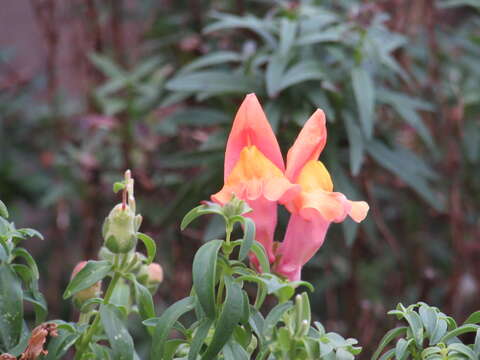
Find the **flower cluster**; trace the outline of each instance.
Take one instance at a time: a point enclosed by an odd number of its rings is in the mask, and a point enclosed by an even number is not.
[[[355,222],[360,222],[366,217],[369,207],[367,203],[362,201],[350,201],[341,193],[333,191],[333,184],[329,173],[321,161],[317,160],[325,145],[327,136],[325,114],[318,108],[305,124],[287,155],[286,167],[278,143],[259,101],[254,94],[248,94],[237,112],[227,143],[224,168],[224,187],[210,198],[223,206],[234,196],[246,201],[253,211],[247,215],[256,223],[256,239],[265,247],[275,272],[293,281],[299,280],[301,276],[301,269],[323,244],[330,222],[341,222],[349,215]],[[274,234],[277,221],[277,204],[283,204],[291,214],[284,240],[280,243],[274,242]],[[250,260],[258,267],[256,260],[252,255]]]

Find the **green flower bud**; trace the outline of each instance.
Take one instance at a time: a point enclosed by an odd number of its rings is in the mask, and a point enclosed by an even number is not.
[[[164,276],[162,267],[157,263],[151,263],[150,265],[142,265],[137,275],[138,281],[144,285],[149,289],[152,294],[155,293],[158,288],[159,284],[163,281]]]
[[[101,293],[101,280],[90,287],[81,291],[80,291],[73,295],[73,302],[76,307],[80,309],[83,304],[88,300],[94,298],[99,297]],[[72,272],[71,279],[77,275],[86,265],[88,261],[82,261],[77,264]]]
[[[253,211],[252,210],[245,201],[241,200],[235,196],[233,196],[231,200],[228,203],[224,205],[223,210],[224,215],[228,218],[231,217],[238,215],[242,215],[251,211]]]
[[[112,210],[106,219],[103,228],[103,234],[105,242],[105,245],[111,252],[116,254],[121,253],[127,253],[134,249],[137,243],[137,239],[136,235],[137,231],[137,221],[135,215],[128,205],[118,204]]]
[[[104,246],[102,246],[99,251],[98,256],[99,259],[102,260],[107,260],[113,262],[114,258],[115,255],[107,248]]]

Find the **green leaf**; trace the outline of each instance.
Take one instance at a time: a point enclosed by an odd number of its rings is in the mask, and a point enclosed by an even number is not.
[[[290,20],[286,18],[282,18],[280,28],[280,41],[279,48],[281,56],[285,56],[288,54],[294,43],[297,31],[298,23]]]
[[[172,340],[168,340],[165,345],[165,351],[162,357],[162,359],[166,360],[170,360],[174,359],[175,354],[178,349],[180,345],[185,344],[185,341],[181,339],[174,339]]]
[[[225,360],[249,360],[250,358],[249,354],[246,351],[241,345],[234,341],[227,342],[227,343],[223,349],[223,353],[224,357]]]
[[[459,327],[450,331],[443,336],[440,341],[444,343],[448,340],[454,337],[456,337],[465,333],[472,332],[476,332],[480,327],[480,326],[473,324],[467,324]]]
[[[424,329],[423,328],[423,324],[420,317],[417,312],[413,311],[407,311],[405,314],[405,318],[409,325],[415,341],[418,348],[419,346],[419,349],[422,345],[424,337],[423,334]]]
[[[430,356],[434,355],[435,354],[439,354],[441,350],[439,347],[435,346],[436,347],[429,347],[425,349],[421,352],[421,355],[422,359],[426,359]]]
[[[5,204],[0,200],[0,216],[4,218],[8,218],[9,216],[8,210]]]
[[[50,338],[48,342],[48,348],[47,346],[48,354],[42,358],[45,360],[54,360],[61,359],[66,353],[75,343],[77,341],[81,334],[80,332],[72,332],[62,329],[58,330],[58,336]]]
[[[220,240],[213,240],[203,245],[197,252],[194,258],[192,267],[193,281],[193,286],[203,310],[209,318],[214,318],[216,313],[215,310],[215,277],[216,273],[218,252],[223,242]]]
[[[113,352],[113,358],[117,360],[133,360],[134,356],[134,345],[131,336],[122,321],[121,313],[114,305],[108,304],[103,304],[100,308],[101,321]]]
[[[464,324],[475,324],[480,323],[480,311],[477,311],[473,313],[465,320]]]
[[[271,57],[266,70],[265,75],[265,80],[268,94],[270,98],[276,97],[281,90],[281,84],[284,73],[288,63],[288,59],[287,57],[277,53]]]
[[[114,193],[118,193],[120,191],[125,189],[126,187],[125,182],[121,181],[123,182],[115,182],[113,185],[113,191]]]
[[[71,280],[66,289],[63,295],[63,298],[66,299],[70,297],[76,293],[80,291],[88,288],[104,278],[105,278],[112,269],[112,264],[108,261],[96,261],[90,260],[83,269],[78,272],[75,277]]]
[[[454,351],[464,355],[470,360],[478,360],[478,358],[475,354],[474,351],[467,346],[463,344],[459,343],[453,343],[448,346],[449,352],[449,356],[451,356],[450,352],[453,350]]]
[[[147,263],[150,264],[154,260],[156,253],[156,244],[154,240],[149,236],[148,235],[143,233],[137,232],[137,238],[141,240],[144,244],[147,251]]]
[[[243,313],[243,301],[242,290],[238,284],[233,281],[230,277],[226,276],[224,278],[226,290],[226,296],[222,311],[216,325],[214,334],[209,346],[202,358],[202,360],[213,360],[223,347],[231,337],[234,330],[241,318]]]
[[[361,130],[359,126],[355,122],[352,115],[349,113],[345,113],[344,116],[345,127],[346,127],[349,144],[350,166],[351,171],[352,175],[357,176],[361,168],[364,158],[365,147]]]
[[[422,304],[419,309],[419,313],[425,328],[428,336],[429,336],[430,338],[434,331],[438,321],[437,312],[431,307],[427,305],[423,304]]]
[[[239,260],[241,261],[245,259],[250,251],[252,247],[255,237],[255,224],[253,220],[249,218],[241,218],[243,219],[244,231],[244,235],[243,240],[240,247],[239,256]]]
[[[203,33],[207,34],[216,31],[231,29],[244,28],[252,31],[257,34],[272,48],[277,48],[277,42],[273,36],[271,35],[269,27],[270,23],[265,19],[259,19],[256,17],[248,15],[246,16],[238,16],[226,14],[217,14],[216,16],[218,20],[204,28]]]
[[[179,74],[167,82],[165,86],[167,90],[172,91],[217,94],[224,94],[228,93],[233,94],[243,94],[255,91],[256,85],[251,79],[243,75],[227,71],[223,71],[219,70],[215,71],[201,71],[183,74]]]
[[[476,335],[474,344],[473,349],[475,353],[477,356],[480,355],[480,329],[478,329]]]
[[[338,348],[336,352],[336,359],[339,360],[354,360],[355,358],[355,356],[346,350],[342,348]]]
[[[90,53],[88,56],[90,61],[102,72],[107,76],[113,78],[125,77],[124,71],[119,67],[109,58],[100,54]]]
[[[32,271],[34,277],[37,281],[39,278],[39,273],[37,265],[35,261],[28,251],[23,248],[15,248],[12,252],[14,259],[18,257],[20,257],[24,259]]]
[[[414,156],[404,157],[401,149],[390,149],[378,141],[372,141],[367,145],[367,150],[372,158],[385,168],[390,171],[401,179],[413,189],[432,207],[439,211],[443,211],[445,207],[444,201],[432,190],[432,186],[428,180],[431,176],[427,176],[425,172],[428,167],[420,158]]]
[[[251,327],[257,336],[259,340],[260,344],[264,343],[265,339],[263,335],[264,331],[264,321],[265,321],[261,313],[254,307],[250,306],[250,314],[249,323]]]
[[[255,240],[252,245],[251,250],[255,255],[258,261],[260,266],[263,273],[270,273],[270,264],[268,258],[266,254],[266,251],[262,244],[258,242]]]
[[[19,229],[18,232],[20,232],[22,235],[30,237],[37,237],[41,240],[45,240],[44,239],[43,235],[39,232],[37,230],[28,228],[23,228],[25,229]]]
[[[394,348],[387,351],[381,356],[379,360],[388,360],[393,358],[395,354],[395,348]],[[371,359],[373,360],[373,358]]]
[[[350,28],[351,24],[343,25],[339,25],[333,26],[321,31],[315,31],[302,34],[299,38],[297,43],[300,45],[312,45],[325,42],[339,42],[344,38],[343,34]]]
[[[155,311],[152,296],[149,290],[144,286],[137,281],[135,279],[133,282],[135,287],[138,307],[141,318],[144,320],[155,317]]]
[[[87,312],[88,309],[93,305],[99,305],[103,304],[103,299],[101,298],[93,298],[86,300],[82,305],[79,312],[83,313]]]
[[[213,319],[205,318],[200,324],[196,330],[191,343],[189,352],[188,356],[188,360],[196,360],[199,353],[212,325]]]
[[[176,321],[184,314],[190,311],[195,307],[194,297],[188,297],[178,301],[165,310],[157,323],[152,340],[151,359],[161,359],[165,351],[165,343],[170,332]]]
[[[217,214],[223,216],[222,208],[219,204],[209,203],[198,206],[191,210],[186,214],[182,220],[180,227],[182,231],[194,220],[198,217],[203,215],[210,214]]]
[[[272,336],[273,330],[282,317],[284,313],[293,307],[293,303],[290,301],[289,301],[276,305],[269,313],[266,317],[264,322],[263,329],[263,333],[264,337],[268,339],[268,338]]]
[[[24,300],[29,302],[34,305],[35,319],[35,324],[39,324],[45,321],[48,313],[48,309],[46,301],[43,295],[37,290],[34,290],[30,292],[24,292]]]
[[[360,118],[360,122],[365,135],[369,139],[372,137],[374,124],[374,116],[375,94],[373,81],[370,74],[362,67],[357,67],[351,70],[352,85]]]
[[[414,339],[411,339],[407,341],[405,339],[401,338],[397,341],[397,343],[395,349],[395,356],[396,360],[404,360],[407,356],[408,355],[407,351],[408,347],[413,340]]]
[[[23,323],[23,294],[20,281],[13,270],[7,265],[0,265],[0,348],[4,348],[6,353],[19,342],[22,331]]]
[[[195,60],[191,62],[180,70],[181,74],[202,68],[226,63],[231,62],[237,62],[241,61],[241,55],[237,53],[229,51],[218,51],[199,57]]]
[[[306,81],[317,80],[321,80],[325,78],[325,74],[320,67],[319,62],[306,60],[307,61],[302,61],[290,67],[284,74],[278,91],[281,91],[288,88],[292,86]]]
[[[443,319],[438,319],[437,324],[433,332],[430,337],[429,345],[435,345],[439,343],[446,332],[448,327],[447,322]]]
[[[397,327],[387,332],[381,340],[377,349],[373,355],[371,360],[375,360],[379,358],[380,355],[386,346],[393,340],[407,331],[407,327]],[[390,350],[392,355],[394,354],[395,350],[396,349],[391,349],[393,350]]]

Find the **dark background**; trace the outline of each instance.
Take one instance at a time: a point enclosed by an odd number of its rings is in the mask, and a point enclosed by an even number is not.
[[[422,300],[463,321],[468,313],[479,309],[480,252],[480,7],[473,1],[396,0],[376,1],[297,1],[40,0],[3,0],[0,12],[0,197],[9,207],[16,225],[37,228],[47,240],[30,240],[25,246],[34,253],[41,269],[41,288],[49,302],[50,318],[74,319],[73,309],[60,297],[75,263],[95,257],[101,243],[100,227],[109,210],[120,199],[111,192],[111,183],[120,179],[125,168],[132,169],[136,182],[138,208],[145,218],[142,229],[158,240],[158,259],[167,275],[156,297],[158,311],[189,292],[193,254],[203,241],[217,235],[222,224],[216,219],[200,220],[182,234],[178,222],[188,210],[220,189],[223,176],[223,149],[234,112],[247,92],[255,91],[263,103],[285,153],[308,115],[321,106],[328,116],[329,142],[321,158],[331,171],[336,188],[356,200],[366,200],[371,208],[367,221],[357,228],[352,222],[332,226],[324,246],[303,271],[304,279],[313,283],[316,290],[311,296],[314,314],[328,329],[359,340],[367,359],[385,330],[395,323],[385,313],[399,302],[406,304]],[[198,58],[221,51],[230,53],[222,59],[184,68]],[[290,33],[302,34],[305,29],[315,40],[295,37],[285,52]],[[285,87],[278,80],[289,71],[298,78]],[[281,211],[279,231],[281,235],[287,214]]]

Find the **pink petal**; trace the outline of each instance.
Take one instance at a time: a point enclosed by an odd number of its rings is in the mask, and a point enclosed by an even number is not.
[[[275,229],[277,221],[277,203],[261,197],[256,200],[248,201],[248,205],[254,210],[249,213],[245,214],[245,216],[250,218],[255,222],[256,236],[256,240],[264,246],[267,252],[270,262],[273,262],[275,258],[273,252],[273,242]]]
[[[358,223],[364,220],[369,210],[369,205],[364,201],[349,201],[351,208],[349,212],[349,216],[355,221]]]
[[[319,216],[314,216],[311,220],[307,220],[297,214],[292,214],[289,221],[284,240],[279,247],[278,252],[280,259],[274,270],[279,274],[284,276],[292,281],[296,281],[300,280],[302,267],[310,260],[322,245],[330,223]]]
[[[268,158],[274,164],[283,172],[285,168],[281,152],[274,133],[256,96],[253,93],[246,96],[239,109],[235,117],[231,131],[227,142],[225,158],[224,173],[224,179],[227,180],[228,176],[233,169],[239,159],[241,151],[246,147],[252,145],[256,146],[264,156]]]
[[[287,157],[287,164],[286,175],[289,180],[295,181],[304,165],[311,160],[317,160],[326,143],[327,136],[325,116],[324,112],[320,109],[317,109],[313,115],[308,120],[303,127],[293,145],[288,152]]]

